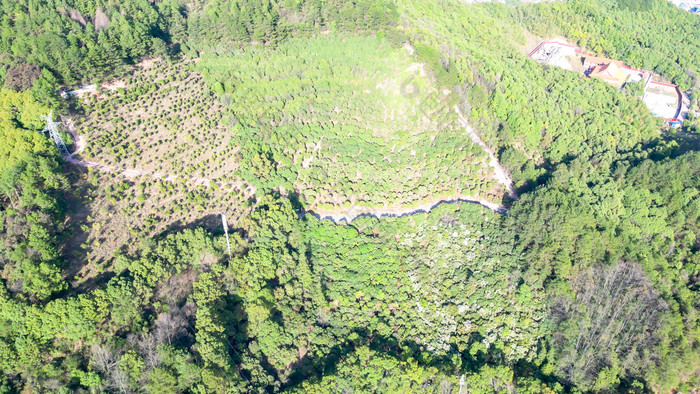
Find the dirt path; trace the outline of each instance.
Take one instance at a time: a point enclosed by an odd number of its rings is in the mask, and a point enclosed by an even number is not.
[[[506,188],[510,197],[515,200],[518,198],[514,188],[512,180],[505,168],[502,167],[498,161],[492,149],[487,146],[470,124],[457,105],[455,105],[454,109],[458,116],[459,123],[463,126],[470,136],[474,143],[478,144],[490,157],[489,165],[494,169],[495,179]]]
[[[399,217],[408,216],[420,213],[426,213],[440,205],[461,202],[468,203],[479,204],[497,213],[506,213],[507,209],[503,206],[477,197],[466,195],[461,195],[432,199],[427,201],[417,206],[411,207],[371,207],[357,206],[353,205],[346,209],[338,209],[329,211],[321,209],[314,209],[307,212],[320,219],[329,219],[334,222],[339,222],[344,221],[348,223],[357,218],[365,216],[378,218],[387,217]]]

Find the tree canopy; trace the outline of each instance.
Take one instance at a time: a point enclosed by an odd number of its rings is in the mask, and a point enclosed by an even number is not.
[[[61,0],[20,2],[0,1],[0,392],[244,393],[255,392],[493,392],[554,393],[577,392],[689,392],[699,385],[698,292],[700,237],[700,146],[691,126],[672,133],[638,101],[639,85],[621,89],[527,59],[528,44],[558,34],[584,48],[655,72],[696,96],[699,20],[663,1],[614,0],[473,4],[453,0],[105,1]],[[87,146],[67,161],[44,133],[42,116],[50,111],[73,118]],[[352,220],[333,222],[313,212],[362,206],[367,210]],[[59,99],[57,87],[91,82],[99,85],[81,98]],[[454,197],[463,194],[504,206],[498,211]],[[517,193],[509,195],[498,176],[512,177]],[[222,232],[222,211],[228,216],[227,233]],[[421,201],[439,202],[424,210]]]

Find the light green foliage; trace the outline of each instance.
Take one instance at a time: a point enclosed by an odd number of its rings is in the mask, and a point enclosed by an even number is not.
[[[469,362],[478,365],[491,358],[507,362],[522,360],[535,361],[538,343],[544,333],[540,323],[546,315],[541,291],[521,282],[515,271],[520,265],[512,244],[497,238],[498,216],[475,205],[444,205],[430,214],[387,220],[359,219],[352,228],[309,217],[303,220],[296,217],[289,201],[265,197],[241,226],[249,243],[233,261],[220,280],[229,284],[229,295],[216,288],[215,275],[203,274],[195,286],[194,296],[199,308],[197,312],[197,348],[204,359],[226,370],[230,366],[224,351],[230,346],[242,360],[264,358],[282,382],[293,382],[316,367],[312,362],[318,358],[320,365],[331,365],[338,356],[338,350],[361,344],[377,344],[410,355],[421,363],[436,363],[446,368],[459,369],[463,362],[454,354],[464,354]],[[257,384],[265,384],[266,379],[253,369]],[[292,365],[301,365],[301,370],[290,370]]]
[[[119,361],[118,367],[127,377],[130,386],[137,386],[140,379],[142,375],[142,371],[144,368],[144,363],[140,356],[133,351],[128,351],[123,355]]]
[[[640,81],[640,82],[633,83],[629,83],[629,82],[624,85],[624,91],[629,95],[632,97],[640,99],[644,94],[644,81]]]
[[[90,309],[94,307],[87,298],[81,297],[65,300],[58,300],[50,302],[45,306],[30,306],[12,299],[3,288],[0,297],[0,341],[2,349],[0,356],[0,368],[5,371],[14,371],[31,377],[48,360],[61,354],[60,348],[67,345],[71,346],[76,341],[91,338],[95,332],[97,320],[90,316]]]
[[[495,240],[498,216],[466,203],[457,212],[454,205],[445,205],[426,215],[420,214],[404,220],[386,219],[380,222],[363,224],[365,235],[350,231],[339,232],[332,225],[310,222],[312,231],[310,241],[314,265],[326,284],[331,325],[346,333],[362,329],[376,330],[379,335],[416,343],[433,355],[448,354],[455,350],[468,353],[476,359],[494,349],[502,354],[506,360],[533,359],[541,332],[538,322],[545,316],[540,292],[519,284],[519,276],[512,273],[521,265],[508,242],[501,245]]]
[[[26,377],[35,376],[33,387],[38,388],[50,383],[51,377],[42,371],[68,354],[77,363],[83,360],[84,364],[60,367],[77,377],[82,386],[121,389],[126,387],[141,388],[147,381],[150,387],[171,387],[174,377],[179,391],[197,384],[201,380],[199,366],[191,364],[191,355],[182,349],[173,346],[186,339],[191,328],[178,307],[182,300],[176,294],[183,290],[168,287],[172,276],[183,277],[186,271],[198,271],[203,263],[210,264],[212,257],[218,254],[211,239],[200,230],[172,235],[141,251],[140,256],[121,259],[129,274],[113,278],[104,287],[85,294],[49,301],[45,306],[29,305],[12,298],[3,288],[0,294],[0,369],[21,374]],[[137,337],[136,343],[124,346],[114,334],[127,330]],[[164,301],[175,303],[170,307],[156,306]],[[156,307],[157,318],[146,309]],[[155,326],[152,333],[147,332],[150,326]],[[157,369],[151,379],[150,372]],[[59,369],[58,375],[66,374]]]
[[[677,84],[684,90],[694,86],[698,89],[697,68],[700,63],[700,55],[695,48],[700,38],[700,22],[696,16],[684,10],[679,9],[672,3],[661,0],[648,0],[592,1],[576,0],[523,7],[517,11],[521,19],[530,30],[537,34],[547,35],[562,34],[595,53],[605,53],[607,57],[623,59],[630,66],[654,71]]]
[[[172,0],[154,2],[143,0],[131,0],[116,2],[99,2],[84,0],[51,0],[40,4],[3,0],[0,4],[0,20],[5,27],[0,35],[0,52],[14,55],[0,60],[0,76],[4,75],[8,67],[21,63],[36,64],[52,72],[64,83],[73,84],[79,81],[94,82],[126,71],[126,65],[147,55],[169,58],[181,50],[187,53],[213,43],[243,44],[251,41],[273,43],[295,34],[306,34],[324,29],[355,32],[362,31],[376,31],[389,26],[397,17],[395,7],[387,0],[356,0],[351,3],[340,0],[327,1],[313,0],[294,1],[264,0],[209,1],[195,0],[187,4]],[[98,8],[106,17],[98,27]],[[177,46],[165,47],[168,42]],[[36,89],[42,90],[41,81]]]
[[[485,393],[510,393],[516,386],[518,392],[531,393],[545,393],[550,394],[563,391],[561,385],[548,385],[534,378],[516,378],[512,369],[505,366],[494,367],[487,365],[475,372],[462,375],[464,384],[460,384],[460,374],[446,374],[433,367],[422,366],[415,359],[389,355],[364,347],[359,347],[345,357],[335,368],[334,373],[323,376],[319,381],[309,380],[288,391],[294,393],[335,393],[340,391],[359,392],[408,392],[435,393],[458,392],[461,387],[462,392]]]
[[[502,164],[511,170],[517,187],[536,184],[541,175],[556,168],[556,164],[568,162],[578,157],[594,161],[600,171],[607,171],[619,152],[627,152],[656,136],[660,121],[651,115],[641,102],[635,98],[622,95],[602,81],[588,80],[574,73],[553,67],[545,67],[524,57],[521,48],[526,32],[514,14],[519,11],[500,4],[469,7],[461,7],[455,2],[400,2],[399,10],[407,15],[415,40],[434,46],[449,46],[448,60],[458,69],[466,86],[459,91],[461,104],[484,139],[497,150]]]
[[[350,2],[339,0],[295,0],[291,1],[269,0],[260,1],[252,0],[217,0],[205,1],[199,0],[194,2],[203,8],[203,12],[194,13],[188,16],[188,29],[189,45],[195,48],[203,48],[202,44],[245,43],[249,42],[274,44],[292,36],[309,34],[323,29],[350,32],[371,32],[388,27],[396,21],[398,15],[392,1],[382,0],[354,0]]]
[[[4,208],[0,213],[0,231],[3,243],[2,254],[4,270],[11,283],[17,284],[19,289],[36,300],[44,300],[54,292],[62,290],[65,285],[60,275],[61,257],[58,250],[56,233],[62,228],[61,217],[60,196],[67,184],[66,178],[60,171],[57,150],[46,136],[41,134],[42,121],[39,115],[48,114],[48,109],[34,100],[29,92],[19,93],[3,88],[0,92],[0,191]]]
[[[453,108],[456,97],[448,90],[441,90],[432,80],[432,71],[423,64],[420,54],[414,60],[406,48],[397,48],[381,38],[342,35],[330,35],[308,39],[291,39],[273,49],[258,47],[237,51],[220,50],[206,56],[199,64],[208,82],[228,106],[234,129],[233,141],[240,149],[241,174],[248,182],[257,185],[259,194],[279,186],[299,192],[306,207],[328,204],[336,206],[362,205],[379,206],[386,202],[417,203],[431,195],[486,194],[495,186],[489,178],[490,168],[484,164],[485,155],[457,122]]]
[[[696,22],[660,1],[598,0],[525,5],[498,4],[470,5],[455,0],[387,1],[190,1],[185,12],[175,1],[107,3],[59,0],[35,4],[1,1],[2,33],[0,75],[12,66],[12,85],[29,91],[0,90],[0,374],[0,392],[295,392],[669,392],[689,392],[698,385],[698,239],[700,159],[693,135],[666,136],[657,132],[659,124],[630,92],[620,92],[602,83],[528,60],[521,49],[530,28],[541,34],[563,33],[584,46],[657,71],[686,87],[696,82],[697,40],[664,45],[696,35]],[[120,65],[146,55],[163,56],[164,63],[147,63],[124,86],[86,103],[92,145],[85,153],[121,164],[149,164],[149,170],[188,169],[187,175],[238,182],[241,175],[260,191],[243,218],[230,221],[233,254],[226,255],[223,238],[207,233],[204,226],[220,234],[218,208],[246,210],[240,200],[227,200],[218,185],[172,197],[176,187],[163,181],[128,184],[113,174],[87,175],[94,182],[115,181],[80,201],[88,206],[124,201],[119,215],[129,215],[154,200],[202,205],[174,228],[150,214],[141,228],[106,211],[99,222],[63,203],[69,180],[63,173],[56,149],[41,133],[38,116],[54,105],[53,74],[65,81],[119,74]],[[407,204],[450,193],[500,193],[491,180],[484,154],[455,122],[454,104],[460,107],[515,178],[521,196],[502,215],[473,204],[444,204],[426,213],[384,218],[359,217],[350,224],[334,224],[302,210],[319,206]],[[67,274],[81,269],[66,252],[77,237],[63,226],[67,216],[96,235],[110,222],[140,241],[123,248],[110,247],[92,277],[69,287]],[[103,6],[111,24],[100,31],[69,21],[70,7],[90,16]],[[202,57],[195,69],[192,62],[169,63],[178,43],[184,52]],[[184,97],[185,87],[204,88],[198,68],[219,97],[218,105],[205,89]],[[215,166],[222,157],[239,159]]]
[[[284,380],[291,373],[290,366],[310,350],[325,343],[327,339],[319,339],[319,329],[314,327],[317,312],[324,303],[318,278],[311,270],[300,222],[288,200],[276,200],[266,197],[260,203],[257,210],[241,225],[247,237],[252,240],[244,256],[236,259],[230,264],[231,275],[239,284],[237,295],[242,299],[242,305],[247,315],[247,335],[250,342],[248,349],[253,355],[262,354]]]
[[[170,372],[166,369],[162,368],[157,368],[150,372],[149,377],[149,381],[147,387],[148,392],[153,393],[178,393],[177,384],[177,380],[175,376]]]
[[[234,148],[225,143],[229,139],[224,110],[207,90],[200,74],[196,72],[192,62],[183,62],[173,65],[163,62],[156,62],[145,68],[138,68],[134,74],[124,81],[126,87],[104,92],[100,98],[91,97],[82,104],[90,116],[77,121],[77,126],[90,142],[82,154],[86,159],[113,166],[134,167],[147,171],[172,176],[205,178],[220,182],[233,183],[239,181],[233,170],[237,167]]]

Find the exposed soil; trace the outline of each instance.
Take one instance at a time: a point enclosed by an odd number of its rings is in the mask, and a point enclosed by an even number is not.
[[[507,189],[509,195],[513,200],[517,199],[517,195],[514,188],[513,183],[506,169],[500,165],[492,149],[487,146],[469,123],[460,110],[455,104],[454,109],[458,116],[459,122],[465,129],[468,132],[474,143],[478,144],[490,157],[489,165],[494,169],[495,179]]]

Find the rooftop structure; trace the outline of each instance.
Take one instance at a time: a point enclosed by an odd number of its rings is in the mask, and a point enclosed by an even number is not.
[[[572,71],[578,72],[591,78],[598,78],[617,88],[623,88],[626,83],[644,83],[644,95],[640,97],[653,114],[662,118],[672,126],[677,127],[683,120],[685,114],[683,110],[686,98],[675,85],[652,81],[653,73],[649,71],[626,66],[622,61],[591,55],[570,44],[553,41],[544,41],[527,56],[538,62],[556,66]]]
[[[602,57],[588,55],[584,57],[584,65],[591,66],[601,66],[612,63],[616,64],[618,66],[624,66],[624,63],[620,61]]]
[[[700,1],[694,0],[668,0],[672,3],[678,7],[692,13],[700,14]]]
[[[629,73],[624,71],[618,64],[617,62],[612,61],[603,64],[594,66],[592,70],[589,72],[588,76],[592,78],[599,78],[612,85],[617,87],[621,87],[628,79]]]

